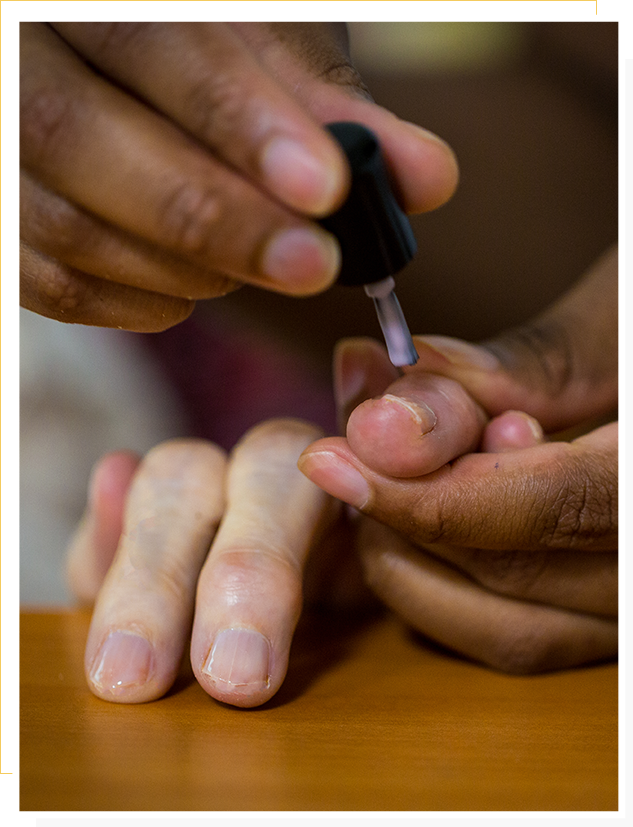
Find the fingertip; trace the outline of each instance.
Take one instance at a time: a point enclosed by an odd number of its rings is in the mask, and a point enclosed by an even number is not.
[[[141,703],[157,699],[166,692],[171,684],[171,678],[159,680],[157,674],[157,660],[155,651],[148,639],[137,631],[115,629],[110,631],[99,647],[93,659],[87,663],[86,673],[89,686],[93,693],[104,700],[116,703]]]
[[[488,453],[497,453],[533,447],[543,443],[545,439],[544,433],[540,424],[535,418],[524,412],[518,411],[507,411],[491,420],[485,428],[482,440],[481,451]]]
[[[437,417],[434,411],[423,402],[388,393],[376,399],[369,399],[357,407],[350,416],[347,427],[347,440],[352,451],[367,465],[374,470],[391,477],[404,477],[417,476],[437,469],[435,453],[424,438],[434,430],[437,424]]]
[[[288,227],[273,234],[266,244],[261,255],[260,271],[267,280],[269,289],[290,295],[307,296],[322,292],[332,285],[338,274],[341,264],[341,251],[337,238],[316,225]]]
[[[458,187],[460,174],[458,161],[455,153],[448,143],[432,132],[408,121],[402,121],[403,125],[408,129],[411,135],[422,151],[418,148],[417,157],[424,161],[424,172],[425,188],[424,192],[410,192],[410,212],[415,213],[434,210],[449,201]]]
[[[122,531],[125,503],[132,480],[141,460],[139,455],[131,451],[116,451],[105,455],[94,464],[88,487],[88,500],[86,510],[69,547],[65,565],[67,582],[71,592],[81,604],[90,605],[94,603],[107,572],[114,558]]]
[[[348,189],[350,177],[348,166],[340,149],[328,135],[317,142],[304,140],[286,135],[274,135],[263,148],[260,158],[260,164],[264,180],[274,194],[288,206],[298,211],[317,218],[323,217],[336,209],[343,200]]]
[[[359,510],[366,508],[372,497],[371,486],[357,467],[358,460],[353,460],[344,440],[325,439],[318,441],[306,449],[300,457],[298,463],[299,470],[316,485],[330,495]]]
[[[273,649],[267,637],[254,629],[237,627],[224,629],[218,632],[211,648],[200,670],[200,682],[205,691],[217,700],[239,707],[252,707],[260,705],[269,699],[275,693],[285,674],[273,681]]]

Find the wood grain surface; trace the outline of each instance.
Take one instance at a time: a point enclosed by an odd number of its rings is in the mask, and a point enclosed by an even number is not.
[[[82,612],[23,613],[21,623],[21,810],[140,811],[242,810],[617,811],[617,666],[613,664],[532,677],[505,676],[456,658],[412,637],[392,618],[379,618],[356,623],[312,616],[303,620],[295,640],[287,681],[276,698],[257,710],[229,708],[208,697],[185,668],[174,689],[159,702],[130,706],[110,704],[91,695],[84,681],[82,659],[90,615]]]

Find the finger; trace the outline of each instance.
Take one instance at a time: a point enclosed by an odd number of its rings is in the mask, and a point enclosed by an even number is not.
[[[137,472],[130,490],[126,508],[124,528],[116,555],[96,602],[85,652],[85,666],[90,689],[100,697],[114,702],[133,703],[157,699],[169,689],[178,671],[190,630],[197,578],[223,511],[225,458],[223,452],[212,444],[197,440],[174,440],[155,447],[147,454]]]
[[[419,371],[397,379],[379,397],[367,400],[354,409],[349,418],[346,431],[349,447],[364,464],[383,474],[399,478],[414,477],[433,472],[456,457],[478,447],[486,420],[484,412],[464,390],[460,384],[451,379]]]
[[[349,445],[362,462],[379,472],[396,477],[409,477],[429,473],[461,454],[478,447],[486,419],[484,412],[454,380],[425,372],[424,363],[419,368],[398,379],[398,373],[389,362],[386,352],[380,345],[364,339],[341,342],[335,356],[334,370],[336,395],[341,422],[347,418],[346,432]],[[366,399],[375,392],[376,398]]]
[[[333,371],[334,377],[334,392],[340,431],[345,433],[348,420],[353,410],[361,403],[384,392],[399,376],[398,370],[391,364],[386,349],[378,341],[368,338],[343,339],[335,346]]]
[[[478,548],[527,550],[545,548],[566,548],[582,550],[613,550],[617,548],[617,422],[570,443],[555,442],[503,453],[480,453],[468,454],[426,476],[412,479],[397,479],[378,473],[362,463],[344,438],[330,438],[316,441],[300,456],[299,467],[306,476],[330,494],[403,533],[410,540],[419,544],[440,542]]]
[[[20,172],[20,238],[32,248],[65,265],[109,282],[145,289],[147,285],[152,285],[152,292],[189,300],[222,296],[238,287],[239,283],[220,274],[214,274],[211,270],[193,265],[112,225],[108,224],[44,187],[25,171]]]
[[[506,672],[522,674],[572,667],[616,657],[618,649],[617,621],[593,615],[574,612],[537,603],[507,598],[484,589],[451,567],[410,546],[399,536],[384,526],[370,524],[365,526],[362,536],[361,554],[367,582],[377,595],[409,624],[423,634],[465,656]]]
[[[69,547],[66,563],[66,571],[69,587],[76,599],[90,606],[94,602],[116,552],[122,530],[124,506],[133,476],[140,462],[140,457],[133,452],[120,451],[105,455],[100,459],[93,469],[90,481],[87,507]]]
[[[266,196],[168,120],[91,71],[51,29],[40,24],[22,24],[21,61],[21,163],[44,184],[104,220],[198,266],[290,294],[308,294],[324,289],[332,282],[339,268],[340,251],[336,240],[317,225],[305,221]]]
[[[22,307],[49,318],[64,322],[117,328],[139,332],[157,332],[168,328],[186,319],[193,310],[195,302],[185,299],[172,297],[96,278],[44,255],[21,241],[20,248],[20,303]]]
[[[606,616],[618,616],[618,552],[595,553],[561,549],[542,549],[527,551],[472,549],[446,544],[427,544],[424,549],[439,559],[452,564],[487,590],[514,599],[532,601],[580,612]]]
[[[291,640],[301,610],[303,569],[309,549],[330,518],[329,499],[299,473],[295,465],[299,454],[318,434],[316,427],[294,420],[275,420],[256,427],[240,442],[232,455],[227,484],[227,511],[199,579],[191,652],[192,665],[199,683],[214,698],[239,706],[255,706],[268,700],[277,690],[285,677]]]
[[[507,411],[488,422],[485,428],[481,444],[481,451],[493,453],[532,447],[544,442],[544,433],[542,428],[536,419],[523,412],[517,411]]]
[[[345,432],[348,419],[356,407],[371,397],[377,397],[399,377],[398,371],[390,362],[386,348],[376,341],[368,338],[345,339],[337,343],[334,354],[334,387],[340,430]],[[516,411],[507,411],[486,423],[480,449],[486,452],[496,452],[531,447],[544,441],[543,431],[538,421],[524,412]],[[424,370],[427,366],[423,360],[419,370]],[[422,355],[427,356],[425,348]]]
[[[349,60],[349,49],[342,24],[316,23],[276,23],[265,24],[237,23],[230,24],[257,52],[259,58],[280,85],[322,124],[337,121],[356,121],[364,124],[374,131],[378,138],[398,196],[405,210],[410,213],[424,212],[437,208],[450,199],[457,186],[459,174],[456,158],[451,148],[436,135],[414,124],[401,120],[388,110],[373,103],[364,82]],[[334,34],[337,43],[332,43],[332,25],[339,27]]]
[[[617,405],[618,381],[617,289],[618,259],[617,247],[608,250],[572,289],[537,318],[518,328],[512,329],[480,346],[443,336],[414,337],[417,349],[428,369],[459,381],[490,415],[497,415],[511,409],[524,411],[535,417],[547,432],[557,431],[612,413]]]
[[[227,23],[55,23],[55,29],[86,59],[184,128],[220,157],[258,183],[293,209],[321,217],[333,210],[343,197],[347,176],[345,161],[335,143],[267,73],[244,42]]]

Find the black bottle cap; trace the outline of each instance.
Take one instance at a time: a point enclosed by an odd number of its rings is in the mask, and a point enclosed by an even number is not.
[[[396,200],[392,190],[377,138],[371,130],[358,123],[338,122],[326,126],[341,145],[349,161],[352,175],[350,191],[346,201],[336,212],[320,221],[322,226],[337,237],[342,250],[342,265],[338,283],[346,285],[364,285],[381,280],[400,271],[414,256],[417,248],[412,229],[407,217]]]

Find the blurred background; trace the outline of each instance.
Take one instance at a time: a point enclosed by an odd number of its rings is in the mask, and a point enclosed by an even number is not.
[[[563,292],[617,236],[618,178],[618,31],[616,23],[350,23],[353,60],[378,103],[440,135],[455,149],[460,165],[461,185],[449,205],[412,221],[420,249],[416,258],[398,278],[398,294],[413,332],[447,334],[478,341],[529,318]],[[330,383],[331,352],[336,340],[350,335],[380,336],[372,305],[360,290],[337,287],[318,297],[297,300],[246,287],[229,296],[199,304],[191,319],[161,334],[136,334],[60,324],[21,310],[20,324],[21,400],[21,600],[25,605],[70,603],[63,576],[64,551],[84,507],[91,466],[104,451],[126,447],[142,452],[169,436],[199,435],[230,447],[248,427],[269,416],[295,414],[335,429]]]

